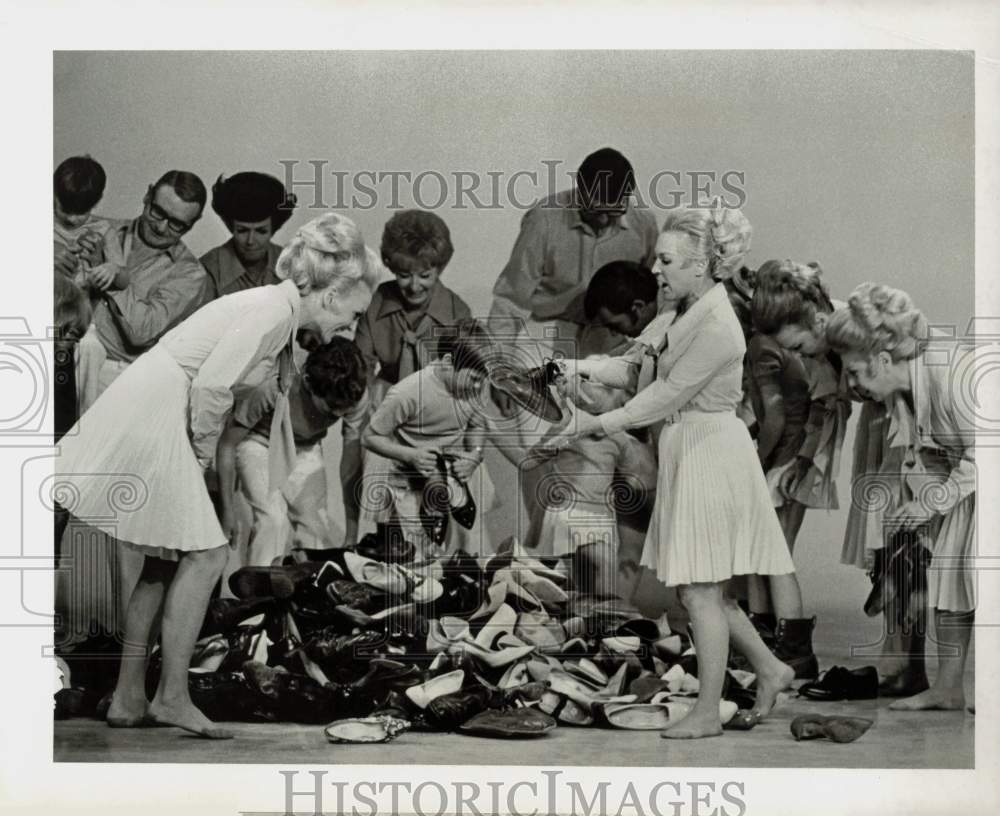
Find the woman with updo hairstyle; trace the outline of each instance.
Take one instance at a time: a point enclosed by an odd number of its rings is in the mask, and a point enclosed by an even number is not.
[[[922,627],[917,620],[918,634],[910,640],[910,663],[896,680],[898,696],[908,688],[918,692],[889,706],[896,710],[961,709],[965,706],[964,671],[971,641],[977,595],[974,565],[976,485],[975,444],[975,395],[962,392],[975,351],[950,341],[928,341],[928,323],[906,292],[869,282],[854,289],[845,308],[837,310],[827,322],[826,335],[829,346],[841,355],[849,383],[858,391],[889,406],[886,457],[876,476],[889,502],[882,521],[887,535],[886,562],[896,558],[901,550],[930,550],[931,560],[927,573],[927,602],[934,612],[938,645],[938,672],[933,685],[927,689],[924,672]]]
[[[275,265],[280,284],[239,291],[207,304],[161,338],[101,395],[87,414],[62,440],[55,467],[57,500],[72,514],[144,555],[142,574],[127,607],[121,668],[106,722],[113,727],[140,727],[152,724],[176,726],[207,738],[231,738],[231,732],[218,727],[193,705],[188,690],[188,668],[211,594],[227,560],[230,531],[222,530],[204,480],[237,390],[257,386],[277,367],[283,390],[289,386],[293,343],[298,330],[308,330],[324,343],[336,335],[351,337],[371,297],[374,282],[362,236],[351,220],[330,212],[302,226]],[[277,399],[272,433],[270,474],[273,489],[280,489],[292,468],[295,450],[287,397],[284,393]],[[153,701],[145,697],[147,646],[156,641],[161,618],[162,674]],[[108,521],[109,496],[116,511]]]
[[[208,274],[213,286],[212,299],[244,289],[280,282],[275,273],[275,267],[282,248],[272,241],[273,236],[289,220],[296,205],[296,197],[285,190],[278,178],[258,172],[242,172],[225,179],[221,174],[212,188],[212,208],[219,215],[232,237],[225,243],[210,250],[200,259]]]
[[[665,738],[699,738],[723,733],[719,709],[730,641],[747,657],[758,679],[754,718],[765,717],[796,672],[772,654],[735,600],[725,593],[728,581],[736,575],[790,575],[795,572],[747,427],[735,412],[740,403],[745,339],[722,282],[739,269],[750,246],[751,226],[740,209],[714,208],[670,212],[657,242],[654,270],[669,298],[677,303],[677,316],[666,332],[665,348],[658,348],[657,379],[622,407],[597,417],[579,410],[575,421],[554,443],[559,446],[582,435],[602,436],[674,418],[660,433],[657,495],[642,559],[667,586],[677,586],[681,601],[690,614],[699,663],[700,692],[692,711],[662,732]],[[566,366],[569,375],[589,377],[586,361],[576,361]]]

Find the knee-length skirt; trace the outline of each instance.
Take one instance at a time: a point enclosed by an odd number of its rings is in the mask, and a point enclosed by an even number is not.
[[[54,498],[79,520],[148,555],[176,561],[182,552],[211,549],[227,544],[188,436],[190,379],[164,348],[155,346],[120,375],[62,439],[55,465]]]
[[[733,412],[705,413],[682,411],[680,421],[665,427],[659,439],[659,468],[656,503],[643,554],[643,564],[656,570],[658,577],[668,586],[696,583],[718,583],[740,574],[789,574],[795,569],[746,425]]]

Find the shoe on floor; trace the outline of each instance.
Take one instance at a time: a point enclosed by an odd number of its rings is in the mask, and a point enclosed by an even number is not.
[[[391,741],[410,728],[411,722],[383,714],[360,718],[350,718],[336,721],[325,727],[324,733],[328,741],[332,743],[347,743],[356,744],[385,743]]]

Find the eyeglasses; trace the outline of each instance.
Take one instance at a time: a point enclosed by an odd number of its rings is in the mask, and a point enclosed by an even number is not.
[[[166,222],[169,230],[174,233],[179,235],[188,231],[193,227],[193,223],[188,223],[171,217],[158,205],[152,201],[148,205],[149,216],[154,220],[161,223]]]

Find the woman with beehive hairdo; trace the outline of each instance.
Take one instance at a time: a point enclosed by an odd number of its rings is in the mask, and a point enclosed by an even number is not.
[[[286,191],[281,182],[272,176],[257,172],[241,172],[227,178],[220,175],[212,188],[212,207],[232,235],[228,241],[210,250],[200,258],[213,284],[213,298],[252,287],[280,282],[274,271],[282,247],[273,241],[274,236],[291,216],[296,204],[296,196]]]

